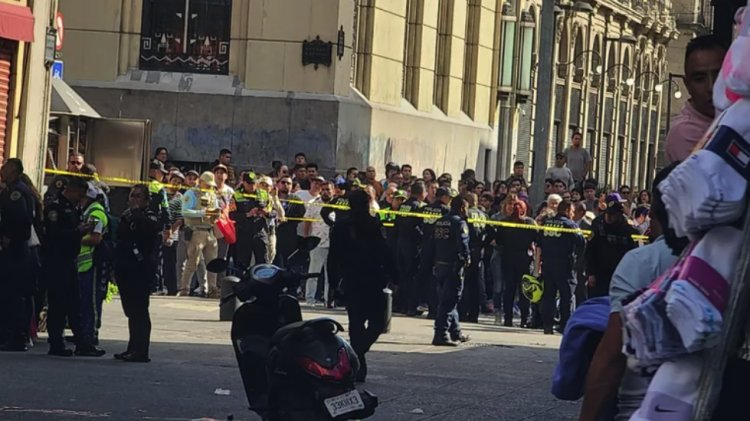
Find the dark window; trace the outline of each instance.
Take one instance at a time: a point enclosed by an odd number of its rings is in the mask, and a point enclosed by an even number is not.
[[[141,32],[140,69],[172,72],[228,74],[231,13],[231,0],[144,0]]]

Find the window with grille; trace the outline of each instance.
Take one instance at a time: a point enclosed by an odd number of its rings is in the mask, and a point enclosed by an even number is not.
[[[230,29],[232,0],[143,0],[139,69],[144,70],[153,70],[169,72],[203,73],[214,74],[228,74],[229,64]]]

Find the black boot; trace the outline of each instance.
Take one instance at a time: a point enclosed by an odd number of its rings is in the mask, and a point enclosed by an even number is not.
[[[360,364],[360,367],[356,375],[355,381],[358,383],[364,383],[368,372],[368,370],[365,356],[366,355],[362,354],[357,356]]]
[[[48,355],[64,357],[70,357],[73,355],[73,351],[65,347],[64,343],[52,343],[48,352]]]

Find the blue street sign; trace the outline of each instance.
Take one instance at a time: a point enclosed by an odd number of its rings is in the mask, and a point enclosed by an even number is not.
[[[59,60],[55,60],[52,67],[52,78],[57,79],[63,79],[64,68],[64,64],[63,62]]]

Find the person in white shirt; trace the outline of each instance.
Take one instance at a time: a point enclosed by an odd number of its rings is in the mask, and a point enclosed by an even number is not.
[[[294,193],[297,198],[304,203],[306,210],[309,208],[308,204],[312,201],[320,196],[321,187],[323,182],[326,180],[319,176],[310,180],[310,190],[301,190]],[[304,224],[299,224],[297,230],[297,234],[300,236],[304,236]]]
[[[328,257],[330,226],[323,221],[321,214],[322,205],[329,203],[333,200],[333,186],[331,182],[320,182],[316,180],[314,184],[321,184],[320,191],[320,195],[314,199],[309,203],[305,218],[315,219],[315,222],[307,221],[303,223],[304,237],[315,237],[320,238],[320,242],[317,247],[310,252],[310,261],[308,272],[311,273],[323,272]],[[307,280],[305,291],[306,302],[310,305],[314,305],[317,303],[316,296],[319,279],[312,278]],[[329,286],[327,281],[324,288],[324,305],[329,295]]]

